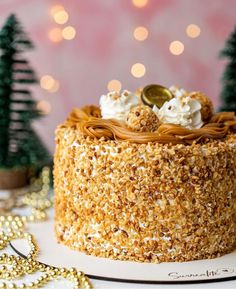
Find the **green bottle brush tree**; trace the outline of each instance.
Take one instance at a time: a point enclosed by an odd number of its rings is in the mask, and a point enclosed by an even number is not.
[[[7,178],[11,178],[15,177],[21,181],[15,183],[25,183],[25,171],[32,167],[37,168],[50,162],[50,157],[46,148],[32,127],[32,121],[41,116],[40,111],[36,109],[36,102],[32,97],[29,86],[37,83],[37,79],[34,72],[31,68],[28,61],[22,56],[23,52],[32,49],[33,45],[24,32],[15,15],[10,15],[6,21],[0,33],[0,187],[6,187]],[[9,184],[11,188],[14,184]],[[11,179],[11,183],[15,182]]]
[[[220,97],[222,102],[222,105],[220,109],[222,111],[234,111],[236,114],[236,26],[234,30],[232,33],[226,43],[225,48],[221,51],[220,56],[220,57],[227,58],[229,61],[226,67],[222,78],[222,82],[223,86]]]

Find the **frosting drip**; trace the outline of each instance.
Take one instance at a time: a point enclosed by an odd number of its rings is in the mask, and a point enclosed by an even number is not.
[[[161,124],[156,132],[135,132],[130,129],[122,122],[112,119],[100,119],[100,109],[95,106],[87,106],[82,109],[74,109],[65,123],[64,126],[69,127],[76,127],[82,135],[98,139],[102,137],[106,139],[122,141],[127,141],[137,143],[157,142],[165,144],[167,143],[178,144],[190,144],[194,141],[198,141],[206,139],[218,139],[223,138],[231,131],[236,131],[236,115],[232,112],[223,112],[215,114],[212,118],[210,122],[199,129],[188,129],[176,124]]]

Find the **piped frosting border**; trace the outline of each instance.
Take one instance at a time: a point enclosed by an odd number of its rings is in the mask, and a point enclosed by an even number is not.
[[[63,126],[68,127],[75,127],[83,135],[98,139],[103,138],[107,140],[127,141],[135,143],[141,143],[156,142],[164,144],[168,143],[177,144],[190,144],[195,141],[196,142],[209,139],[219,139],[224,138],[228,133],[236,131],[236,117],[234,112],[223,112],[217,113],[211,118],[210,122],[197,129],[190,129],[174,124],[161,124],[155,132],[135,132],[130,129],[122,122],[112,119],[101,119],[101,112],[99,107],[92,105],[90,106],[86,106],[80,109],[77,108],[73,109],[70,115]]]

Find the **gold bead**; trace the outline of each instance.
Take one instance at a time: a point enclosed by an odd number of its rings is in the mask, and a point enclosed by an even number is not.
[[[3,282],[1,283],[0,284],[0,289],[5,289],[6,288],[6,284],[7,283]]]
[[[51,273],[50,271],[50,276],[53,277],[57,276],[56,275],[56,274],[53,270]]]
[[[78,272],[76,268],[73,267],[69,269],[69,273],[76,275],[77,275]]]
[[[23,289],[27,288],[26,284],[25,283],[21,283],[23,284],[18,285],[19,289]]]
[[[27,284],[27,287],[30,288],[35,288],[35,284],[32,282],[31,282]]]
[[[31,257],[28,257],[27,259],[28,263],[31,263],[35,260]]]
[[[10,225],[10,222],[9,221],[5,221],[4,225],[7,227],[11,226]]]
[[[49,274],[47,273],[46,273],[42,276],[44,280],[45,279],[48,279],[49,278]]]
[[[27,217],[26,216],[22,216],[21,218],[23,222],[26,222],[27,221]]]
[[[6,253],[5,253],[4,252],[1,256],[5,261],[8,256]]]
[[[8,234],[9,238],[12,240],[15,236],[16,235],[12,232],[11,232],[9,233]]]
[[[47,272],[52,271],[53,271],[54,267],[49,265],[46,265],[46,270]]]
[[[88,279],[84,276],[82,278],[81,276],[81,281],[84,282]]]
[[[8,217],[7,215],[7,219],[9,222],[13,221],[13,216],[9,215]]]
[[[15,221],[20,221],[21,219],[21,217],[19,216],[15,216]]]
[[[26,271],[24,272],[30,273],[34,272],[33,271],[31,267],[32,266],[25,266],[24,270]]]
[[[15,262],[16,261],[18,263],[24,263],[26,259],[20,256],[16,256]]]
[[[16,234],[17,237],[20,238],[24,238],[24,235],[22,231],[17,231]]]
[[[59,272],[59,268],[55,267],[54,266],[53,272],[56,272],[54,273],[58,275],[60,271]]]
[[[4,275],[4,279],[8,279],[7,280],[11,279],[11,274],[8,272],[7,271]]]
[[[68,273],[67,269],[65,268],[61,268],[60,267],[59,272],[62,277],[66,277]]]
[[[46,267],[44,264],[40,263],[38,266],[39,271],[44,272]]]
[[[0,271],[2,272],[6,272],[7,271],[7,267],[4,265],[0,267]]]
[[[13,255],[9,255],[7,258],[6,262],[10,265],[12,265],[13,261],[15,260],[15,256]]]
[[[16,284],[12,283],[11,283],[6,286],[10,289],[16,289],[17,288]]]
[[[40,282],[42,282],[44,279],[41,275],[37,280]]]
[[[74,282],[75,287],[76,286],[80,286],[80,282],[81,281],[77,280],[75,281]]]

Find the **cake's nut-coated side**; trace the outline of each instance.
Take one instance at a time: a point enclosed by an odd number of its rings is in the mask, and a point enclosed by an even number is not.
[[[126,125],[130,128],[135,131],[146,132],[152,132],[156,131],[160,123],[158,118],[151,108],[145,105],[139,105],[132,108],[131,109],[128,115]]]
[[[211,118],[213,115],[214,110],[212,100],[211,102],[210,98],[201,92],[192,92],[190,95],[190,97],[199,101],[201,105],[201,114],[203,122],[208,122]]]
[[[59,127],[57,131],[54,173],[55,189],[55,229],[58,241],[69,247],[92,255],[124,260],[133,260],[143,262],[156,262],[185,261],[197,259],[212,258],[232,251],[236,245],[236,135],[230,135],[224,140],[212,140],[203,144],[181,145],[161,144],[155,143],[139,144],[122,141],[106,141],[102,138],[98,140],[79,136],[77,129]]]

